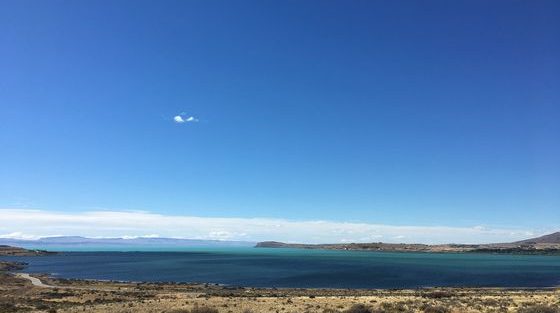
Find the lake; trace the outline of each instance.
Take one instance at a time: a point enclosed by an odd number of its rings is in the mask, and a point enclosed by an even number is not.
[[[36,257],[2,257],[6,259],[28,262],[29,266],[24,272],[39,273],[48,273],[61,278],[94,279],[133,281],[198,282],[223,284],[236,286],[314,288],[412,288],[442,286],[471,287],[548,287],[560,285],[560,256],[468,254],[402,253],[255,248],[189,248],[178,251],[145,251],[141,252],[87,251],[62,252],[56,255]]]

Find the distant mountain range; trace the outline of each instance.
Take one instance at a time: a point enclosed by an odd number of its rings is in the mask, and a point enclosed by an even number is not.
[[[374,243],[321,244],[299,244],[268,241],[258,243],[247,241],[229,241],[148,237],[126,238],[91,238],[76,236],[66,236],[48,237],[32,240],[0,238],[0,245],[15,246],[30,249],[60,250],[73,249],[80,250],[103,249],[126,250],[151,250],[178,249],[192,247],[246,247],[269,248],[292,248],[315,249],[344,250],[384,251],[395,252],[469,252],[502,253],[543,254],[560,254],[560,231],[552,234],[510,243],[480,244],[444,244],[432,245],[422,244],[384,243],[380,242]]]
[[[323,244],[294,244],[272,241],[258,242],[256,248],[292,248],[315,249],[344,250],[384,251],[391,252],[469,252],[492,253],[547,254],[560,254],[560,231],[552,234],[539,237],[511,243],[481,244],[444,244],[432,245],[422,244],[384,243],[380,242],[374,243]]]
[[[76,247],[85,249],[98,247],[109,248],[126,248],[127,250],[138,248],[170,248],[193,247],[251,247],[255,245],[255,242],[241,241],[202,240],[194,239],[161,238],[157,237],[117,238],[91,238],[76,236],[58,236],[56,237],[47,237],[34,240],[11,239],[7,238],[0,238],[0,245],[7,245],[35,249],[47,249],[56,247],[65,248],[72,248]]]

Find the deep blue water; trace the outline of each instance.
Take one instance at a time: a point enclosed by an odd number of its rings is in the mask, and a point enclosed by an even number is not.
[[[24,271],[31,272],[50,273],[58,277],[69,278],[138,281],[207,282],[239,286],[272,287],[376,288],[412,288],[438,286],[485,287],[547,287],[560,285],[560,256],[531,256],[515,255],[396,253],[311,250],[291,249],[236,248],[200,248],[171,252],[156,251],[146,252],[65,252],[57,255],[37,257],[12,257],[8,259],[28,262],[30,266]]]

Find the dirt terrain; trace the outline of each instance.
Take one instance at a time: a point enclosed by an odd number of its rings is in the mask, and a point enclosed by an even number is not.
[[[0,272],[0,312],[100,312],[159,313],[163,312],[178,313],[184,312],[201,313],[253,313],[263,312],[278,313],[305,312],[336,313],[420,312],[431,313],[489,312],[554,313],[560,312],[560,289],[529,289],[525,290],[503,289],[456,289],[452,288],[411,290],[287,289],[230,288],[213,285],[207,285],[152,283],[129,283],[94,281],[54,279],[43,275],[32,275],[35,279],[33,284],[30,277]]]

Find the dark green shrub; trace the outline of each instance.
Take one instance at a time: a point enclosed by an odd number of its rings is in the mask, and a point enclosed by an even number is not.
[[[435,299],[449,298],[455,296],[455,295],[453,292],[449,291],[434,291],[432,292],[423,293],[421,297]]]
[[[424,313],[448,313],[451,311],[447,308],[442,306],[435,306],[429,305],[423,308]]]
[[[373,313],[373,311],[368,307],[363,304],[354,304],[353,306],[348,309],[343,312],[345,313]]]
[[[219,311],[217,309],[209,307],[203,306],[196,306],[189,312],[192,313],[219,313]]]
[[[18,308],[14,305],[10,303],[4,302],[0,302],[0,312],[7,312],[5,313],[17,312],[18,310]]]
[[[380,308],[373,310],[373,312],[371,313],[406,313],[411,312],[404,303],[398,302],[400,303],[387,303],[385,302],[381,304]]]
[[[557,306],[536,305],[535,305],[533,306],[525,307],[518,310],[518,313],[560,313],[560,308]]]

